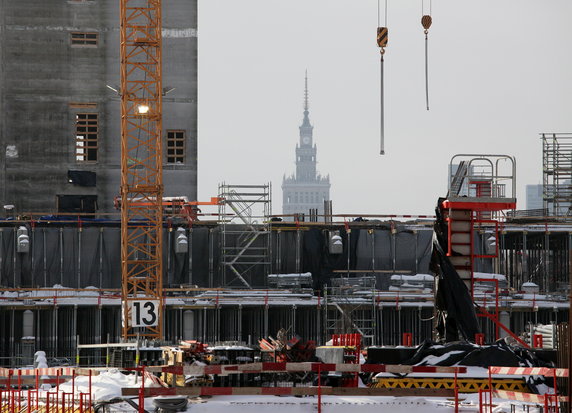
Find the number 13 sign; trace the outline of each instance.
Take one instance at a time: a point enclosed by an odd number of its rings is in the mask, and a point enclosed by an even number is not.
[[[131,327],[150,327],[157,326],[159,322],[158,312],[160,304],[158,300],[142,300],[138,301],[130,301],[131,323]]]

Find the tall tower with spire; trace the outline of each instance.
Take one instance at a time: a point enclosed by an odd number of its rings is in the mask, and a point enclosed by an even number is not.
[[[324,200],[330,200],[330,186],[329,176],[321,176],[317,171],[316,167],[317,161],[316,156],[317,152],[317,148],[313,140],[313,127],[310,122],[309,115],[308,77],[306,71],[305,80],[303,121],[299,129],[299,141],[296,146],[296,170],[294,174],[283,178],[282,188],[283,192],[283,214],[288,215],[301,214],[299,213],[309,214],[310,210],[317,210],[319,215],[324,215]]]

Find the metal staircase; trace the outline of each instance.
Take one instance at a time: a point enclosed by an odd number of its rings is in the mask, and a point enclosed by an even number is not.
[[[222,183],[219,187],[219,198],[223,199],[219,206],[219,221],[221,225],[221,238],[220,242],[221,256],[222,286],[244,286],[250,289],[252,276],[257,273],[265,280],[270,271],[271,263],[271,245],[270,238],[271,230],[269,216],[271,212],[271,185],[229,185]]]
[[[353,334],[357,333],[361,334],[364,344],[369,345],[373,344],[375,332],[375,303],[374,296],[371,292],[371,287],[367,285],[355,285],[367,283],[371,277],[362,277],[358,278],[342,278],[333,280],[334,286],[327,289],[325,294],[326,324],[325,328],[326,338],[338,334]],[[334,281],[344,280],[337,283]]]

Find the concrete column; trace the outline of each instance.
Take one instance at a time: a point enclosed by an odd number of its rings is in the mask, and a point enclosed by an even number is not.
[[[523,242],[522,255],[521,263],[522,269],[522,276],[521,285],[516,286],[516,288],[521,288],[522,283],[528,281],[528,274],[529,276],[528,267],[528,263],[527,254],[528,256],[527,247],[527,231],[523,231],[522,236],[522,244]]]
[[[277,240],[277,257],[276,261],[277,263],[277,267],[276,271],[278,274],[282,273],[281,253],[281,241],[282,233],[279,229],[276,236]]]
[[[372,270],[375,271],[375,230],[373,229],[371,229],[367,231],[370,234],[372,250],[371,251],[372,255],[371,260]],[[349,249],[349,244],[348,246],[348,251]],[[375,273],[374,271],[374,275],[375,277]]]
[[[192,269],[193,265],[192,252],[193,244],[192,240],[193,230],[192,228],[189,228],[187,237],[188,241],[188,284],[191,285],[193,284],[193,278]]]
[[[417,230],[414,230],[413,233],[414,233],[415,241],[415,272],[417,275],[418,271],[419,260],[418,257],[418,245],[419,239],[418,241],[419,235]]]
[[[237,341],[242,341],[242,305],[240,304],[238,305],[237,318]]]
[[[546,276],[543,285],[545,291],[554,290],[556,285],[552,281],[554,277],[551,273],[550,258],[550,232],[546,230],[544,240],[544,256],[545,272]]]
[[[99,289],[103,288],[103,237],[104,239],[103,227],[100,228],[99,239]]]
[[[60,285],[64,285],[64,262],[63,241],[63,228],[60,228],[59,233],[59,240],[60,260]]]
[[[510,313],[505,311],[501,311],[499,315],[499,321],[508,328],[510,329]],[[502,329],[499,329],[499,334],[501,339],[507,337],[508,333]]]
[[[185,310],[183,314],[183,340],[192,340],[197,339],[196,334],[195,327],[194,312],[191,310]]]
[[[34,331],[34,313],[30,310],[25,310],[23,313],[23,319],[22,323],[23,325],[23,329],[22,336],[24,337],[28,337],[35,336]]]
[[[293,337],[296,333],[296,311],[297,307],[296,305],[292,305],[291,311],[292,315],[292,326],[291,330]]]
[[[300,273],[300,269],[301,241],[301,233],[300,229],[297,229],[296,232],[296,258],[295,256],[296,273]]]
[[[78,229],[78,249],[77,258],[78,262],[77,275],[77,288],[81,288],[81,261],[82,241],[82,229],[80,226]]]
[[[213,287],[214,281],[214,245],[213,228],[209,229],[209,270],[208,285],[209,287]],[[223,274],[222,276],[223,280],[223,284],[224,286],[226,269],[224,266],[222,268]]]
[[[43,246],[43,269],[44,287],[48,288],[47,273],[47,254],[46,233],[46,228],[42,228]]]

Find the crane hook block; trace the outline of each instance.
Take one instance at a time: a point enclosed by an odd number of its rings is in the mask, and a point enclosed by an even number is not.
[[[388,28],[386,27],[378,27],[377,30],[377,43],[380,48],[384,48],[387,47],[388,39]]]
[[[421,19],[421,23],[424,29],[427,30],[431,27],[432,21],[432,17],[429,15],[423,15]]]

